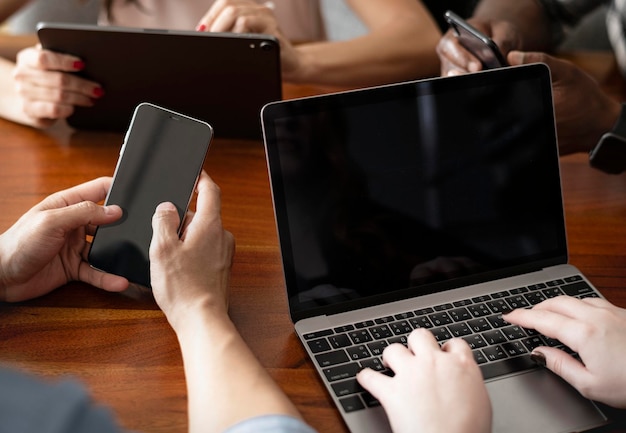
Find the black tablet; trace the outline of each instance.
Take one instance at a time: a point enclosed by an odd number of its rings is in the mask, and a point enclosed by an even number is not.
[[[267,35],[158,30],[43,22],[38,25],[38,37],[43,48],[78,56],[85,62],[85,68],[77,74],[101,84],[106,94],[91,107],[77,107],[75,112],[68,120],[69,125],[77,129],[124,131],[128,128],[134,108],[140,103],[149,102],[210,123],[214,128],[216,138],[261,138],[259,114],[262,106],[268,102],[280,100],[282,96],[279,45],[275,38]]]

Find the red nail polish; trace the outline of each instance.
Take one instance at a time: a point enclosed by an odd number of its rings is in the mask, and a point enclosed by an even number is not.
[[[98,87],[93,90],[93,92],[94,96],[99,98],[100,97],[104,95],[104,90],[100,87]]]
[[[201,24],[197,27],[197,31],[201,31],[201,32],[206,30],[206,25],[202,24]]]
[[[82,70],[85,66],[85,63],[81,61],[75,61],[73,64],[73,68],[78,70]]]

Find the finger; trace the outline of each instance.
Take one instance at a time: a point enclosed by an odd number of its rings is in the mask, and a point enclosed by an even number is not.
[[[595,308],[579,299],[563,295],[548,299],[534,306],[533,309],[538,310],[545,310],[560,314],[564,316],[576,319],[587,316],[593,312]]]
[[[450,69],[454,69],[467,72],[475,72],[481,70],[482,66],[481,62],[460,44],[452,31],[448,31],[437,47],[440,58],[445,58],[449,63]]]
[[[581,362],[576,359],[562,350],[556,348],[546,347],[540,347],[532,351],[533,357],[536,360],[539,354],[539,359],[543,358],[542,364],[545,362],[546,367],[576,388],[580,390],[585,389],[587,384],[593,379],[590,373]]]
[[[165,248],[173,242],[179,242],[178,231],[180,220],[177,209],[173,203],[166,202],[158,205],[153,216],[152,221],[153,235],[150,250],[150,254],[152,257],[153,250],[161,246]]]
[[[34,99],[37,98],[54,101],[64,101],[73,102],[71,98],[83,98],[76,101],[83,102],[92,98],[99,98],[104,95],[104,91],[101,86],[97,83],[66,72],[51,71],[28,68],[16,68],[13,75],[17,88],[18,93],[22,96]]]
[[[109,224],[116,221],[123,216],[123,210],[118,205],[105,206],[101,206],[89,201],[84,201],[79,203],[74,204],[61,208],[47,210],[46,221],[49,230],[59,229],[67,232],[83,226]]]
[[[407,344],[409,349],[413,354],[417,354],[429,349],[432,350],[440,350],[440,346],[434,336],[431,332],[424,328],[418,328],[411,332],[408,338]]]
[[[101,289],[112,292],[119,292],[128,288],[129,282],[126,278],[93,269],[87,262],[83,261],[79,264],[78,276],[78,280],[84,282]]]
[[[394,343],[386,347],[383,351],[382,358],[383,364],[395,372],[396,374],[402,369],[403,365],[410,363],[413,356],[409,350],[403,345],[399,343]]]
[[[447,341],[441,348],[443,351],[460,356],[464,358],[469,357],[473,359],[472,351],[468,343],[464,340],[460,338],[454,338]]]
[[[200,219],[207,221],[213,221],[216,219],[220,220],[221,208],[221,190],[213,181],[205,171],[203,170],[200,175],[196,188],[198,193],[197,197],[195,214],[193,220]]]
[[[559,340],[576,351],[579,351],[580,339],[580,335],[583,335],[585,325],[578,319],[568,317],[553,311],[538,309],[518,309],[502,316],[507,322],[527,328],[536,330],[542,334]]]
[[[60,208],[86,201],[99,202],[106,198],[112,182],[112,177],[102,177],[84,183],[65,190],[53,193],[33,208],[37,210],[42,210]]]
[[[237,20],[242,12],[237,8],[233,6],[225,6],[220,12],[218,16],[216,16],[211,25],[207,27],[209,31],[214,32],[230,32],[234,31],[234,27]]]
[[[381,400],[384,398],[385,393],[390,391],[389,381],[393,380],[392,378],[384,374],[376,372],[369,368],[366,368],[358,372],[356,378],[359,384],[366,390],[373,395],[376,399]]]
[[[34,68],[40,69],[73,72],[82,70],[85,65],[81,59],[75,56],[60,53],[35,47],[31,47],[20,51],[17,56],[17,63],[21,66],[28,66]]]

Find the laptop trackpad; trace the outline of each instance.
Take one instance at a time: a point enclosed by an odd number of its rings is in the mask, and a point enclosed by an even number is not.
[[[493,433],[523,433],[536,432],[549,433],[581,431],[606,423],[607,419],[596,407],[593,403],[583,397],[574,389],[557,376],[546,369],[538,369],[527,373],[489,382],[487,386],[491,399],[493,410]]]

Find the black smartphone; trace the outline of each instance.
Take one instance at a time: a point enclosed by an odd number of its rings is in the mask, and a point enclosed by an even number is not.
[[[506,66],[508,65],[504,57],[493,40],[483,33],[478,30],[452,11],[447,11],[444,15],[445,18],[461,45],[479,59],[485,69],[491,69]]]
[[[152,217],[158,204],[167,201],[172,202],[177,208],[182,224],[187,211],[213,135],[213,128],[207,123],[149,103],[141,103],[135,109],[131,122],[120,151],[120,155],[115,169],[113,182],[105,203],[119,205],[123,211],[122,219],[112,224],[98,226],[88,256],[91,267],[110,273],[126,277],[131,282],[150,287],[150,273],[149,248],[152,236]]]

